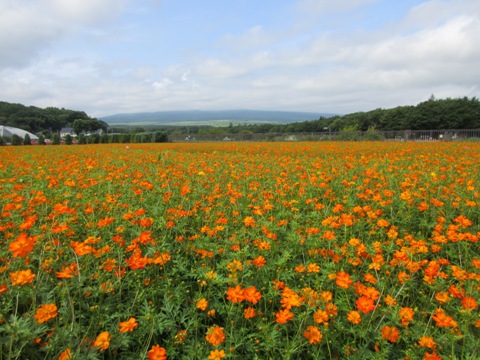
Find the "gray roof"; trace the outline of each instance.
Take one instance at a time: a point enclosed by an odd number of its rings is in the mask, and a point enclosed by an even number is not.
[[[74,131],[74,129],[70,127],[65,127],[60,130],[60,134],[62,134],[73,133]]]

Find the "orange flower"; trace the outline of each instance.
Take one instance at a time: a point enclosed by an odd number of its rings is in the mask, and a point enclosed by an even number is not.
[[[117,262],[116,259],[108,258],[102,264],[100,268],[108,272],[113,272],[117,266]],[[72,263],[73,266],[73,264],[77,265],[74,263]],[[58,278],[58,274],[57,272],[57,276]]]
[[[40,325],[41,324],[50,320],[51,319],[55,318],[58,314],[57,310],[58,310],[57,306],[54,304],[42,304],[37,310],[34,316],[34,317]]]
[[[227,295],[227,300],[229,300],[233,302],[233,303],[242,302],[244,299],[244,291],[245,290],[241,289],[240,285],[237,285],[235,288],[229,287],[226,293]]]
[[[167,360],[167,354],[166,350],[158,345],[154,345],[149,351],[147,355],[149,360]]]
[[[359,324],[361,321],[361,316],[359,312],[355,311],[351,311],[347,314],[347,318],[351,323],[355,324]]]
[[[458,289],[455,285],[451,285],[448,290],[453,297],[460,299],[462,299],[464,295],[464,291],[460,289]]]
[[[270,250],[271,248],[271,244],[267,241],[259,239],[254,241],[254,245],[260,250]],[[273,233],[269,233],[267,234],[271,234]],[[275,234],[272,235],[276,236]]]
[[[428,203],[424,202],[421,202],[418,206],[418,210],[421,211],[425,211],[427,210],[429,206]]]
[[[368,282],[372,284],[375,284],[377,282],[377,278],[371,274],[369,273],[368,273],[364,275],[364,279],[367,283]]]
[[[427,267],[424,271],[427,277],[431,278],[435,278],[437,276],[441,266],[437,261],[433,260],[431,261],[430,261]]]
[[[74,276],[78,275],[77,264],[75,263],[71,263],[68,267],[62,266],[62,271],[56,273],[57,278],[61,279],[65,279],[74,277]]]
[[[266,264],[266,260],[263,256],[259,256],[254,259],[253,258],[252,264],[258,267],[262,267]]]
[[[119,331],[123,333],[128,331],[131,332],[139,325],[134,317],[131,317],[128,321],[124,322],[120,322],[119,327]]]
[[[314,264],[309,264],[307,267],[307,272],[310,273],[318,273],[320,272],[320,268],[317,264],[313,263]]]
[[[119,245],[123,247],[125,244],[125,240],[119,235],[114,235],[113,237],[112,235],[112,240]]]
[[[457,327],[457,325],[456,321],[454,321],[452,317],[448,316],[443,309],[440,308],[435,310],[435,315],[432,315],[432,317],[435,321],[438,327]]]
[[[407,327],[409,323],[413,320],[414,312],[414,311],[412,308],[408,307],[404,307],[400,309],[399,314],[399,315],[401,319],[401,324],[406,327]]]
[[[139,223],[141,227],[148,228],[146,227],[151,227],[153,224],[153,219],[151,218],[142,218]]]
[[[317,234],[321,231],[320,230],[319,228],[307,228],[306,231],[307,235],[312,235]]]
[[[474,310],[478,309],[478,305],[475,299],[475,298],[469,296],[465,296],[461,301],[463,308],[469,310],[469,309]]]
[[[134,213],[135,216],[141,216],[146,214],[146,210],[142,208],[135,210]]]
[[[136,249],[132,255],[127,259],[126,260],[127,265],[133,270],[136,270],[145,268],[148,263],[150,259],[146,257],[142,256],[140,249]]]
[[[370,312],[376,308],[374,301],[372,299],[365,296],[361,296],[363,297],[358,298],[355,303],[356,303],[356,308],[365,314],[369,313]]]
[[[12,282],[12,286],[20,285],[21,286],[31,283],[34,279],[36,275],[32,273],[30,269],[26,270],[24,270],[13,272],[9,274]]]
[[[243,265],[241,261],[234,259],[234,260],[226,265],[227,269],[231,272],[242,271],[243,269]]]
[[[321,342],[323,336],[317,326],[308,326],[303,334],[305,338],[309,341],[310,344],[317,344]]]
[[[436,300],[441,303],[447,303],[450,299],[450,297],[448,293],[446,292],[440,292],[436,294],[435,297]]]
[[[387,295],[384,300],[384,301],[388,306],[392,306],[396,305],[396,300],[391,295]]]
[[[86,245],[88,244],[81,242],[73,241],[69,243],[71,244],[70,245],[74,251],[78,256],[83,256],[91,253],[95,250],[94,249],[92,246]]]
[[[104,351],[107,350],[110,344],[110,340],[112,336],[111,337],[110,333],[107,331],[100,333],[95,340],[93,344],[93,346],[98,348],[100,351]]]
[[[272,281],[274,286],[275,290],[281,290],[285,288],[285,284],[284,282],[277,279],[276,279]]]
[[[211,280],[215,278],[217,274],[213,270],[209,270],[211,271],[208,271],[205,275],[208,280]]]
[[[382,337],[383,338],[392,343],[395,343],[399,338],[399,332],[397,328],[395,327],[385,326],[381,329]]]
[[[100,219],[97,223],[97,227],[100,228],[107,226],[112,223],[113,223],[114,219],[113,217],[105,217],[107,218]]]
[[[294,268],[294,269],[295,272],[300,273],[304,273],[302,272],[306,271],[306,267],[302,264],[299,265]]]
[[[293,319],[294,315],[289,309],[285,309],[278,311],[276,314],[276,322],[280,324],[285,324],[289,321]]]
[[[17,237],[15,241],[11,242],[9,246],[9,250],[13,255],[13,257],[19,257],[23,258],[27,256],[33,249],[35,244],[36,238],[37,237],[28,237],[26,233],[22,233]]]
[[[253,304],[256,304],[262,297],[261,293],[258,291],[257,291],[255,286],[252,286],[243,290],[243,295],[245,300]]]
[[[350,288],[349,287],[353,282],[349,274],[344,271],[341,271],[336,274],[336,285],[342,288],[346,289]]]
[[[215,325],[211,327],[210,327],[207,332],[206,339],[211,345],[216,347],[225,341],[225,334],[222,327],[220,327],[216,325]]]
[[[201,310],[204,311],[208,308],[208,301],[204,298],[200,299],[196,302],[196,308]]]
[[[329,316],[334,316],[338,315],[338,310],[336,305],[332,303],[327,303],[326,306],[326,311]]]
[[[419,345],[423,347],[428,347],[426,348],[434,349],[436,346],[436,344],[433,338],[424,336],[422,336],[418,342]]]
[[[477,268],[478,269],[480,269],[480,259],[473,259],[471,262],[473,266]]]
[[[149,244],[155,244],[155,241],[153,237],[152,236],[152,232],[150,231],[144,231],[140,233],[140,235],[133,241],[137,242],[137,241],[144,245]]]
[[[68,348],[60,354],[58,358],[58,360],[68,360],[72,359],[71,351],[70,348]]]
[[[389,226],[389,222],[388,221],[383,219],[379,219],[377,222],[377,226],[380,227],[387,227]]]
[[[171,260],[171,257],[169,252],[167,252],[163,253],[155,254],[155,256],[153,260],[153,264],[159,265],[162,266],[164,265]]]
[[[329,318],[327,311],[321,310],[320,309],[316,311],[313,316],[315,322],[319,324],[326,323],[328,322]]]
[[[371,299],[375,301],[379,299],[380,293],[378,290],[373,287],[365,287],[361,289],[359,289],[359,293],[370,298]]]
[[[425,353],[424,358],[422,359],[427,360],[442,360],[442,357],[441,357],[434,352],[435,353],[427,353],[429,352]]]
[[[457,217],[452,220],[457,223],[461,226],[466,228],[472,226],[472,221],[468,219],[468,218],[463,215],[461,215]]]
[[[19,225],[19,229],[22,231],[30,229],[35,224],[38,219],[38,216],[36,215],[30,215],[32,216],[27,216],[24,221],[24,222]]]
[[[405,272],[404,273],[403,271],[399,273],[398,276],[397,276],[400,283],[403,284],[410,279],[410,275]]]
[[[253,217],[249,216],[248,216],[244,218],[243,222],[246,228],[247,227],[254,227],[255,225],[255,221]]]
[[[332,240],[336,238],[335,232],[328,230],[322,235],[322,238],[324,238],[328,240]]]
[[[282,308],[286,309],[290,309],[293,307],[297,307],[301,305],[303,301],[301,297],[294,292],[294,291],[287,287],[286,286],[282,292],[282,298],[280,301]]]
[[[211,360],[219,360],[225,357],[226,355],[225,351],[223,350],[218,350],[216,349],[211,351],[209,356],[208,359]]]
[[[332,300],[333,296],[333,294],[329,291],[323,291],[320,295],[321,299],[325,302],[330,302]]]
[[[252,307],[248,307],[244,309],[244,317],[245,319],[249,319],[255,317],[256,315],[256,310]]]

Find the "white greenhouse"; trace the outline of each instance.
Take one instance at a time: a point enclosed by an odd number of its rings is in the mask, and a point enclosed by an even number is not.
[[[24,139],[25,135],[28,134],[31,140],[34,141],[38,141],[39,137],[27,131],[18,128],[7,126],[0,125],[0,136],[1,136],[5,138],[10,138],[15,134],[21,138],[22,139]]]

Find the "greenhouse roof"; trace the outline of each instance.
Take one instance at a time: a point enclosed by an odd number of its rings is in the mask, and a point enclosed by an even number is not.
[[[18,128],[7,126],[0,125],[0,136],[5,137],[11,137],[15,134],[18,136],[23,139],[24,138],[26,134],[28,134],[31,140],[39,140],[38,136],[35,135],[27,131]]]

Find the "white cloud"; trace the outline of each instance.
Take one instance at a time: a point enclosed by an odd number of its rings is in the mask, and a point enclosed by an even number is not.
[[[159,81],[155,81],[152,86],[157,89],[161,90],[165,90],[173,83],[170,79],[166,78],[163,78],[163,79]]]
[[[329,0],[298,0],[298,8],[306,14],[315,15],[326,15],[334,13],[351,11],[362,6],[368,5],[379,1],[377,0],[337,0],[333,1]]]
[[[49,48],[57,41],[67,36],[80,28],[103,24],[117,15],[125,5],[125,0],[104,0],[100,1],[94,0],[24,0],[20,1],[4,0],[0,4],[0,54],[0,69],[6,67],[20,67],[25,66],[38,56],[40,52]]]
[[[261,25],[257,25],[247,29],[242,33],[237,35],[233,34],[227,34],[219,41],[219,45],[224,47],[231,51],[236,52],[242,52],[246,50],[264,47],[270,44],[275,41],[277,37],[272,34],[267,32]]]
[[[181,81],[185,82],[188,81],[188,76],[190,72],[190,70],[186,71],[182,74],[181,79]]]
[[[82,26],[89,25],[96,25],[100,23],[108,21],[120,13],[126,4],[126,0],[67,0],[48,0],[46,6],[51,7],[51,14],[56,16],[68,25],[69,24],[78,24]]]
[[[420,27],[427,28],[441,24],[443,22],[460,15],[474,15],[478,16],[480,12],[480,2],[476,0],[429,0],[431,1],[426,1],[412,8],[402,23],[402,26],[418,28]]]

